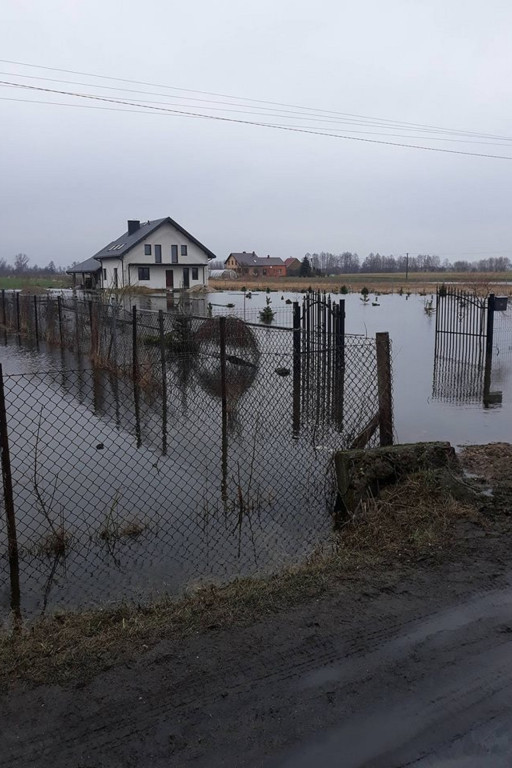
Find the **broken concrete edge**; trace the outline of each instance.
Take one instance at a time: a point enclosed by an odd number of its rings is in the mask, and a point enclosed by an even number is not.
[[[449,442],[424,442],[420,443],[403,444],[364,450],[359,449],[339,451],[334,454],[334,460],[338,492],[338,501],[335,513],[335,528],[339,526],[356,511],[364,499],[378,496],[381,488],[396,482],[408,475],[416,472],[430,470],[448,470],[452,475],[461,476],[462,470],[454,448]]]

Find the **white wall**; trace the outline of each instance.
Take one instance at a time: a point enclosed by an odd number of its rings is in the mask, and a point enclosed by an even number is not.
[[[115,274],[114,269],[117,268],[118,274],[118,287],[122,287],[123,283],[123,266],[121,260],[116,258],[112,258],[102,262],[102,273],[101,287],[112,289],[115,287]]]
[[[151,289],[164,289],[166,286],[166,270],[173,270],[173,289],[181,289],[183,286],[183,267],[178,264],[165,264],[159,265],[152,263],[148,263],[150,274],[150,280],[138,280],[138,273],[139,267],[135,265],[125,265],[125,275],[126,285],[139,286],[144,286]],[[207,285],[208,279],[208,272],[207,267],[198,266],[198,277],[195,281],[192,277],[192,267],[189,267],[189,278],[190,288],[197,286]]]
[[[174,277],[174,289],[179,289],[183,287],[183,266],[189,266],[190,287],[208,284],[208,257],[199,247],[171,225],[167,223],[160,227],[137,245],[125,255],[122,266],[120,259],[113,259],[103,260],[102,267],[107,270],[107,278],[102,283],[103,287],[114,287],[114,267],[118,268],[118,283],[119,287],[126,285],[144,286],[153,289],[165,289],[166,285],[165,271],[172,268]],[[138,280],[138,265],[147,265],[150,270],[150,280]],[[178,245],[178,263],[172,264],[171,259],[171,245]],[[156,244],[161,245],[162,264],[155,264],[155,248]],[[192,265],[198,267],[198,280],[192,280]],[[181,256],[181,245],[187,245],[187,256]],[[146,255],[144,245],[151,244],[151,255]]]

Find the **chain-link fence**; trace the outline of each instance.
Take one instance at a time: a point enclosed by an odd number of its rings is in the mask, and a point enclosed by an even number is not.
[[[4,403],[9,444],[21,603],[25,617],[60,608],[148,599],[161,594],[176,593],[195,580],[221,580],[268,571],[293,562],[328,544],[333,527],[336,492],[332,467],[333,450],[375,443],[386,422],[383,404],[390,403],[390,371],[383,377],[375,340],[361,337],[344,337],[342,358],[328,351],[335,342],[329,334],[320,346],[302,344],[304,329],[252,325],[234,317],[195,317],[179,312],[126,311],[116,305],[70,301],[32,314],[38,323],[39,345],[50,329],[74,350],[59,370],[3,375]],[[6,527],[0,534],[5,589],[2,598],[5,614],[9,607],[8,568],[14,564]]]

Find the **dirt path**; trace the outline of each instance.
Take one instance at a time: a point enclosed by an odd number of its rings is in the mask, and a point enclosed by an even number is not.
[[[408,563],[390,561],[339,576],[320,597],[309,598],[252,624],[222,629],[203,621],[203,630],[180,640],[176,634],[166,637],[140,655],[125,652],[108,671],[99,671],[87,682],[36,686],[16,682],[0,700],[0,764],[3,768],[37,766],[58,768],[159,768],[167,766],[206,768],[372,768],[427,767],[500,768],[512,765],[512,520],[511,445],[498,444],[466,451],[465,463],[495,485],[495,498],[489,498],[485,525],[461,519],[452,543],[434,557]]]
[[[393,568],[381,566],[370,575],[359,575],[322,597],[248,627],[198,634],[182,646],[167,638],[132,663],[112,668],[86,684],[32,688],[20,685],[0,700],[0,766],[51,766],[55,768],[115,768],[179,766],[299,768],[307,766],[465,766],[509,766],[512,758],[512,545],[507,522],[488,534],[470,523],[465,526],[459,553],[443,560]]]

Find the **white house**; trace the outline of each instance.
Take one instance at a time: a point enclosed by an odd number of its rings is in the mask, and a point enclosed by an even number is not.
[[[188,232],[170,217],[149,221],[128,220],[128,231],[102,249],[92,257],[101,264],[100,288],[120,288],[130,286],[143,286],[153,289],[175,290],[192,288],[196,286],[208,286],[208,262],[216,256]]]

